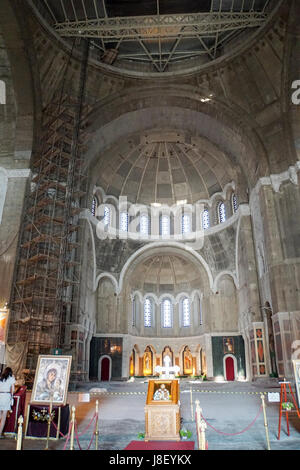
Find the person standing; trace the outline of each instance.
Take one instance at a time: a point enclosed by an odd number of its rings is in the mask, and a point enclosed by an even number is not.
[[[10,367],[6,367],[1,375],[0,380],[0,438],[3,438],[3,431],[5,424],[7,413],[9,411],[11,411],[11,402],[14,392],[15,378],[13,375],[12,369]]]

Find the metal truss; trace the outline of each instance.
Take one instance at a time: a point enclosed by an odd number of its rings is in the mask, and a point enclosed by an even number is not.
[[[104,61],[107,53],[112,50],[115,52],[113,60],[117,60],[119,65],[127,61],[138,63],[150,63],[156,72],[165,72],[169,66],[180,60],[193,59],[200,57],[204,60],[214,60],[225,45],[244,31],[257,29],[267,22],[270,12],[267,8],[271,0],[266,0],[260,4],[260,8],[256,7],[256,0],[231,0],[226,2],[226,12],[224,0],[212,0],[210,11],[198,13],[172,14],[160,14],[160,1],[156,2],[157,10],[156,14],[144,16],[132,16],[108,17],[105,0],[90,0],[93,8],[87,12],[85,0],[81,0],[82,6],[80,15],[74,5],[74,1],[68,2],[64,0],[56,1],[56,5],[60,3],[60,17],[54,8],[55,0],[27,0],[39,10],[43,9],[47,12],[52,28],[63,38],[90,38],[92,46],[99,49]]]
[[[171,39],[186,38],[190,38],[214,36],[216,34],[246,28],[251,28],[258,27],[265,23],[267,17],[267,13],[257,12],[235,13],[227,12],[172,15],[106,18],[102,19],[57,23],[54,26],[56,30],[61,36],[68,37],[80,37],[99,38],[110,41],[131,40],[136,41],[138,37],[143,40],[156,39],[162,38],[166,40]]]

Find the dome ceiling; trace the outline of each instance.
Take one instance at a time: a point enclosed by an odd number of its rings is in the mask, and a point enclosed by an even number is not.
[[[153,132],[140,137],[132,138],[115,146],[101,156],[97,165],[93,170],[96,179],[96,185],[101,187],[108,196],[126,197],[130,203],[150,204],[155,203],[166,204],[171,206],[179,201],[185,201],[189,203],[194,203],[202,199],[207,200],[217,192],[222,192],[227,184],[236,180],[236,169],[222,152],[205,139],[199,138],[190,138],[175,132]]]
[[[132,288],[139,290],[144,293],[152,292],[158,294],[166,292],[172,293],[187,292],[199,287],[199,278],[201,277],[198,269],[189,261],[178,255],[171,254],[169,255],[164,255],[152,256],[140,263],[136,268],[129,281]]]
[[[91,56],[103,64],[131,71],[141,71],[145,73],[160,73],[192,68],[214,60],[230,50],[242,41],[246,40],[267,22],[275,6],[282,2],[275,0],[192,0],[116,0],[27,0],[39,18],[46,22],[52,31],[71,44],[75,38],[90,38]]]

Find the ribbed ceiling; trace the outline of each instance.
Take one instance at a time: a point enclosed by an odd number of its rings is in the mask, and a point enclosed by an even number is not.
[[[97,174],[97,184],[104,189],[105,193],[117,197],[126,196],[129,202],[133,203],[148,204],[156,203],[172,205],[184,200],[188,203],[194,203],[202,199],[209,199],[214,193],[223,191],[226,184],[235,179],[235,170],[229,163],[223,152],[216,149],[205,141],[197,140],[193,143],[187,143],[180,134],[171,134],[162,136],[151,134],[142,136],[141,141],[129,140],[118,145],[102,156],[98,165],[94,170]],[[168,140],[159,140],[163,137]]]
[[[145,293],[152,292],[157,294],[165,292],[172,292],[176,293],[185,291],[187,292],[199,286],[199,271],[194,265],[182,257],[175,255],[163,255],[161,256],[154,256],[147,259],[136,267],[131,279],[131,284],[133,288],[138,289]]]

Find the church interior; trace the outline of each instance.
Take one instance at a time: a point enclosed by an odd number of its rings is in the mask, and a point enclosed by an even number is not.
[[[117,384],[143,384],[159,375],[159,368],[174,369],[181,384],[198,383],[205,386],[230,387],[231,393],[244,387],[278,387],[281,380],[292,384],[300,404],[300,189],[300,5],[298,0],[144,0],[4,0],[0,1],[0,359],[3,368],[9,364],[17,380],[31,390],[40,356],[70,356],[69,394],[94,388],[116,391]],[[140,407],[144,413],[145,394]]]

